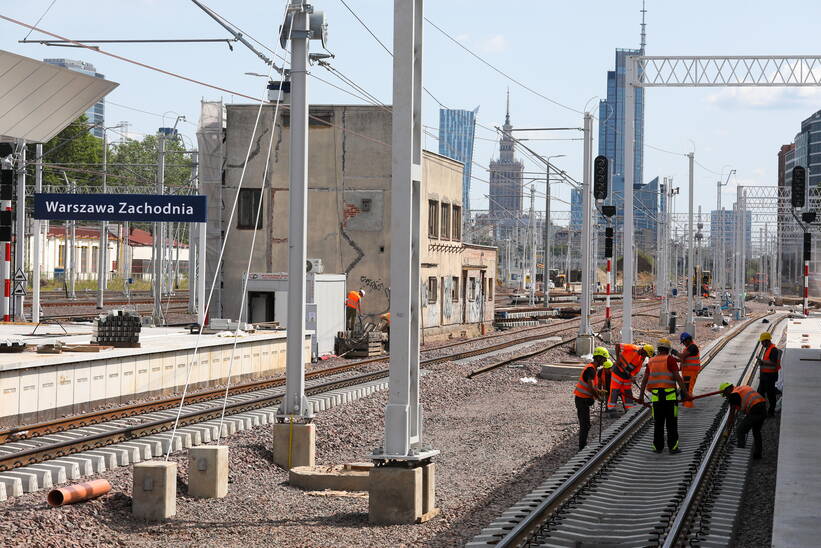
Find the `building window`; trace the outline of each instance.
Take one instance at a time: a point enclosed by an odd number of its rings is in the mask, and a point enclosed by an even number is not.
[[[452,302],[459,302],[459,278],[455,276],[452,279],[452,287],[451,296]]]
[[[438,226],[438,201],[433,200],[429,200],[428,227],[428,236],[431,238],[438,238],[439,233]]]
[[[450,213],[451,205],[443,203],[441,205],[441,232],[440,234],[442,239],[450,239]]]
[[[493,287],[494,289],[493,282],[493,278],[488,278],[487,299],[489,301],[493,301]]]
[[[428,277],[428,303],[433,304],[437,302],[437,277]]]
[[[98,259],[99,247],[95,245],[92,249],[91,264],[92,262],[92,271],[97,272],[98,266]]]
[[[63,243],[59,245],[58,254],[58,267],[61,268],[65,268],[65,259],[66,247]]]
[[[80,264],[79,273],[88,272],[87,258],[87,254],[88,248],[84,247],[80,247]]]
[[[476,300],[476,288],[475,277],[468,277],[468,299],[472,302]]]
[[[237,229],[254,229],[261,197],[261,189],[239,189]],[[256,225],[256,229],[262,229],[262,218],[261,214],[259,221]]]
[[[452,210],[452,224],[451,239],[454,241],[461,241],[461,232],[462,224],[461,211],[462,207],[453,205]]]

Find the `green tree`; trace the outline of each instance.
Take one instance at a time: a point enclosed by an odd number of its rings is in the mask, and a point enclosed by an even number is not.
[[[156,184],[157,174],[158,150],[159,146],[158,137],[154,135],[147,135],[141,140],[130,140],[112,147],[108,155],[109,167],[108,172],[117,177],[111,180],[111,184],[125,184],[142,187],[145,192],[153,192]],[[184,153],[185,148],[181,138],[165,138],[165,171],[164,178],[166,189],[187,189],[190,183],[191,169],[190,155]]]
[[[82,115],[50,140],[44,144],[43,149],[44,172],[43,181],[45,185],[65,185],[64,171],[69,179],[79,185],[94,185],[99,184],[101,179],[99,175],[93,172],[99,171],[102,154],[102,141],[89,132],[90,125],[86,116]],[[30,146],[27,151],[28,159],[33,161],[35,157],[34,146]]]

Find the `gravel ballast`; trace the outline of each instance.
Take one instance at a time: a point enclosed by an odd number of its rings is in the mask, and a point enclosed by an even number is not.
[[[131,466],[98,475],[112,482],[112,493],[92,502],[56,509],[47,508],[44,492],[25,495],[0,504],[0,541],[5,545],[53,546],[149,545],[260,546],[451,546],[464,544],[484,526],[545,479],[577,451],[577,420],[571,392],[574,382],[537,380],[535,384],[520,379],[536,377],[541,364],[573,358],[563,346],[514,367],[505,366],[469,380],[465,374],[500,357],[483,358],[460,364],[449,362],[432,366],[422,380],[426,441],[442,453],[437,459],[437,502],[442,514],[425,524],[409,526],[373,526],[368,523],[367,497],[318,496],[287,487],[287,474],[271,464],[271,432],[266,426],[242,432],[225,441],[230,447],[230,494],[222,500],[202,500],[185,497],[187,477],[185,453],[171,455],[179,464],[177,516],[164,524],[137,523],[130,517]],[[330,464],[366,460],[370,451],[381,444],[386,393],[382,392],[317,415],[317,464]],[[633,321],[636,328],[657,329],[658,319],[637,316]],[[713,333],[705,328],[696,341],[704,345]],[[594,412],[593,438],[599,432]],[[481,338],[468,344],[482,345]],[[616,334],[621,324],[613,322]]]

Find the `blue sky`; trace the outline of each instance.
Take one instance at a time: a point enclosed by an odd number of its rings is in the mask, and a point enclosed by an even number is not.
[[[578,0],[571,2],[548,0],[427,0],[426,16],[481,56],[540,93],[578,110],[588,106],[595,115],[598,97],[606,94],[606,71],[613,68],[615,47],[638,47],[641,0]],[[686,200],[687,162],[683,154],[695,148],[696,160],[716,173],[734,167],[742,184],[771,185],[776,183],[776,154],[780,145],[792,141],[802,120],[821,107],[821,93],[814,89],[655,89],[647,90],[646,142],[682,155],[645,150],[645,177],[673,176],[683,191],[677,209],[683,210]],[[786,11],[765,0],[664,2],[648,0],[648,55],[816,54],[821,2],[795,0]],[[510,86],[512,123],[518,127],[581,126],[581,116],[528,92],[476,61],[430,26],[425,26],[424,83],[440,101],[453,108],[479,108],[479,122],[490,127],[503,123],[505,89]],[[35,58],[64,57],[87,61],[120,85],[109,97],[107,123],[129,120],[132,133],[151,133],[179,113],[196,123],[201,99],[246,100],[197,85],[180,81],[86,50],[17,43],[29,31],[0,20],[0,48]],[[187,0],[57,0],[39,25],[44,29],[75,39],[227,37],[225,31]],[[265,65],[238,43],[232,52],[222,44],[106,45],[109,51],[251,96],[263,94],[264,80],[243,74],[247,72],[266,73]],[[391,95],[391,59],[338,0],[316,0],[315,7],[326,11],[334,66],[382,101],[388,103]],[[205,3],[273,49],[285,0],[209,0]],[[393,2],[389,0],[345,0],[386,44],[391,45]],[[531,141],[530,146],[543,154],[567,154],[556,163],[579,179],[581,174],[581,141]],[[42,15],[52,0],[7,1],[3,2],[3,14],[32,24]],[[714,208],[716,174],[699,167],[696,171],[695,204]],[[351,103],[359,100],[314,79],[310,91],[312,103]],[[492,133],[478,128],[475,161],[485,167],[498,150]],[[487,184],[474,180],[472,198],[475,207],[486,207]],[[426,96],[424,122],[431,127],[438,125],[438,106]],[[333,75],[316,66],[315,74],[344,87]],[[568,187],[556,186],[554,197],[569,201]],[[725,189],[724,204],[731,204],[735,195],[734,183]],[[474,165],[474,176],[487,180],[487,172]],[[196,126],[184,123],[183,132],[192,137]],[[427,137],[426,146],[437,151],[437,141]],[[113,103],[161,115],[144,114]],[[570,207],[557,201],[555,211]],[[560,135],[534,134],[535,138]],[[526,162],[528,171],[538,166]]]

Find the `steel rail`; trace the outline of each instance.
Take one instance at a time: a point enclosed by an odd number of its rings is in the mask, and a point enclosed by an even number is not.
[[[644,408],[636,413],[622,429],[617,432],[587,461],[526,516],[513,527],[495,546],[499,548],[505,548],[523,545],[532,534],[543,526],[561,505],[587,484],[600,468],[614,457],[650,419],[652,414],[649,408]],[[761,315],[747,320],[723,338],[716,340],[708,351],[709,355],[705,360],[704,367],[734,338],[765,315]]]
[[[705,454],[683,500],[677,510],[662,547],[669,548],[681,544],[685,539],[681,538],[689,534],[692,517],[704,489],[711,478],[720,453],[727,440],[726,433],[731,411],[726,401],[719,412],[722,417]],[[755,346],[735,386],[748,385],[756,371],[755,358],[761,345],[759,340]],[[782,317],[767,329],[771,334],[776,328],[787,317]]]
[[[144,403],[136,404],[48,421],[8,429],[0,430],[0,446],[7,441],[20,441],[48,434],[62,432],[70,429],[176,407],[180,404],[180,397],[173,397]],[[571,327],[555,328],[578,321],[577,318],[558,323],[526,329],[518,333],[529,333],[534,330],[550,329],[550,331],[540,333],[474,349],[421,360],[420,365],[428,366],[473,357],[530,341],[537,340],[568,329]],[[306,379],[314,379],[356,369],[363,366],[387,361],[389,357],[381,356],[320,370],[306,372]],[[281,386],[286,382],[284,376],[272,379],[240,384],[229,389],[230,396]],[[226,391],[222,388],[186,395],[186,402],[195,403],[223,397]],[[475,342],[475,340],[467,340],[442,345],[424,350],[427,352]],[[484,337],[486,339],[512,335],[509,333]],[[65,317],[79,317],[82,315],[74,314]],[[95,316],[99,313],[89,313],[89,316]]]
[[[79,452],[136,439],[146,436],[171,430],[175,425],[176,415],[137,425],[123,427],[86,436],[78,440],[67,440],[29,449],[9,455],[0,455],[0,472],[57,458]],[[389,370],[382,370],[377,372],[367,373],[343,379],[331,381],[304,389],[307,395],[314,395],[387,377]],[[228,404],[225,409],[225,416],[232,415],[274,405],[281,402],[285,391],[281,391],[276,394]],[[180,415],[178,426],[184,426],[218,418],[222,415],[222,404],[217,403],[205,409],[188,411]]]

